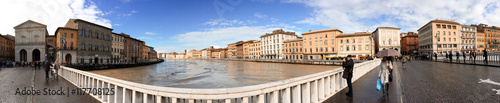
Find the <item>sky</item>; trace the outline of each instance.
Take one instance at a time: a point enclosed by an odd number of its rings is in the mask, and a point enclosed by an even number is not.
[[[50,35],[53,35],[57,27],[63,27],[70,18],[76,18],[85,20],[108,27],[113,28],[113,32],[128,34],[135,38],[145,41],[147,45],[152,46],[160,53],[177,52],[194,49],[198,50],[212,46],[217,48],[224,47],[228,44],[243,40],[260,40],[260,36],[278,29],[294,32],[300,37],[302,32],[332,28],[337,28],[345,33],[363,32],[367,31],[372,32],[378,27],[394,27],[401,28],[401,32],[416,32],[422,26],[434,19],[442,19],[453,20],[466,25],[483,23],[484,24],[500,26],[500,1],[496,0],[0,0],[0,34],[15,35],[13,27],[27,20],[32,20],[45,24]]]

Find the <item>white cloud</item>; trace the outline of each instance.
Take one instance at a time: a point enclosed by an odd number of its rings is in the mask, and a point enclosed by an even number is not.
[[[104,11],[99,10],[96,4],[92,2],[87,2],[84,0],[0,0],[0,15],[3,15],[0,21],[0,33],[5,34],[10,34],[14,35],[14,31],[13,27],[24,22],[28,20],[32,20],[47,25],[49,34],[53,35],[57,27],[63,27],[70,18],[77,18],[85,20],[108,27],[112,27],[110,20],[102,17],[107,13],[102,12]]]
[[[121,26],[121,24],[112,24],[115,26]]]
[[[138,12],[134,10],[132,11],[131,11],[127,13],[119,14],[118,16],[122,17],[126,17],[131,16],[136,13]]]
[[[236,24],[241,25],[245,25],[257,23],[257,21],[251,20],[242,21],[234,19],[233,20],[229,20],[221,18],[222,19],[211,19],[208,21],[202,24],[203,25],[218,26],[232,26]]]
[[[158,33],[152,32],[145,32],[146,35],[156,35]]]
[[[268,16],[259,12],[255,12],[257,13],[254,13],[254,16],[258,18],[267,18]]]
[[[282,30],[294,32],[293,28],[288,28],[284,25],[269,25],[265,26],[250,26],[232,27],[216,28],[212,28],[206,29],[202,31],[195,31],[182,34],[178,34],[174,36],[169,38],[168,44],[176,44],[172,46],[168,46],[158,47],[154,49],[161,53],[170,52],[183,52],[185,49],[190,50],[195,49],[199,50],[210,46],[219,47],[227,47],[227,44],[233,43],[238,41],[255,40],[260,40],[260,36],[266,33],[270,33],[275,30],[284,28]],[[163,42],[159,44],[164,44]],[[296,34],[299,35],[301,34]]]
[[[383,1],[377,0],[352,0],[348,1],[342,0],[284,0],[281,2],[290,3],[302,3],[309,7],[315,8],[311,17],[295,22],[313,25],[321,25],[335,28],[339,28],[344,31],[353,32],[363,31],[367,29],[375,30],[374,27],[383,26],[397,26],[406,28],[406,31],[415,31],[422,26],[431,20],[441,18],[455,20],[460,23],[465,24],[473,24],[484,23],[492,25],[500,25],[500,20],[497,19],[500,17],[500,1],[496,0],[482,0],[479,2],[476,0],[417,0],[387,0]]]
[[[154,38],[148,37],[139,37],[136,39],[142,39],[140,40],[148,39],[149,40]]]

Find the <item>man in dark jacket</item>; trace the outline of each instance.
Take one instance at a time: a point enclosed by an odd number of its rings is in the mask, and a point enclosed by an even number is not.
[[[463,58],[464,64],[466,61],[466,56],[465,51],[462,51]]]
[[[437,53],[434,53],[435,61],[437,61]]]
[[[43,65],[45,72],[47,81],[49,79],[49,75],[50,67],[51,63],[49,61],[45,61],[44,65]]]
[[[453,54],[450,50],[449,56],[450,62],[451,63],[452,62]]]
[[[459,59],[460,55],[458,51],[456,52],[457,60],[455,61],[460,62]]]
[[[352,84],[353,70],[354,63],[352,59],[350,58],[353,56],[349,55],[348,55],[342,65],[344,69],[344,74],[347,74],[348,75],[347,78],[344,79],[347,79],[347,82],[349,90],[348,93],[345,94],[350,98],[354,97],[353,96]]]

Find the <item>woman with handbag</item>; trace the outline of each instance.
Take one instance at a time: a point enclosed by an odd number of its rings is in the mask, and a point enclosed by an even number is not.
[[[389,73],[390,75],[389,71],[390,71],[392,67],[390,63],[390,60],[388,60],[388,57],[383,57],[382,61],[379,67],[380,68],[379,73],[379,77],[378,77],[381,81],[381,82],[383,85],[383,90],[382,88],[383,94],[383,98],[384,100],[387,95],[388,95],[389,83]]]

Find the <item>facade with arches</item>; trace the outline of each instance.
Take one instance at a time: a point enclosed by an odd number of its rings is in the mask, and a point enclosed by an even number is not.
[[[23,61],[27,62],[34,61],[44,61],[46,50],[46,46],[45,39],[48,34],[46,27],[48,27],[46,25],[30,20],[27,21],[22,23],[14,27],[15,31],[15,61]]]

